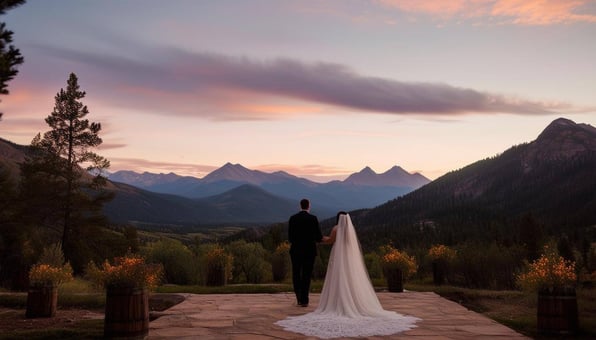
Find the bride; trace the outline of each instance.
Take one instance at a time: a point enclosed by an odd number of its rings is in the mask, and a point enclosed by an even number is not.
[[[291,317],[275,322],[280,326],[289,331],[322,338],[370,336],[395,334],[413,328],[419,319],[383,309],[377,297],[370,280],[364,263],[358,239],[349,214],[343,211],[338,213],[336,225],[324,243],[333,244],[328,264],[327,271],[318,307],[312,312],[304,315]]]

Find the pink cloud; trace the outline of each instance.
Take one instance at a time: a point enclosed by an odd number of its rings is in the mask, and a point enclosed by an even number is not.
[[[345,65],[325,62],[307,63],[292,59],[284,58],[261,60],[210,53],[158,48],[147,52],[148,58],[137,60],[105,55],[99,56],[87,52],[45,47],[47,53],[80,66],[88,76],[93,76],[92,86],[84,89],[93,94],[93,98],[109,106],[130,108],[141,111],[162,115],[198,116],[215,120],[256,120],[284,118],[288,116],[318,113],[326,110],[330,107],[340,107],[354,112],[395,114],[399,115],[424,114],[435,116],[449,116],[472,113],[481,114],[501,113],[541,115],[586,110],[566,103],[547,103],[439,83],[408,82],[359,74]]]
[[[382,5],[396,8],[407,13],[419,13],[442,19],[461,18],[495,18],[497,23],[508,24],[531,25],[548,25],[581,22],[596,23],[596,14],[580,13],[585,7],[590,4],[590,0],[445,0],[429,1],[407,0],[378,0]]]
[[[441,17],[451,17],[465,11],[468,6],[469,1],[465,0],[450,0],[430,1],[408,0],[376,0],[380,3],[386,6],[394,7],[406,12],[423,13]]]
[[[531,25],[544,25],[579,22],[596,22],[596,15],[592,14],[584,14],[576,13],[575,11],[585,5],[588,1],[580,0],[536,0],[532,1],[524,0],[502,0],[496,2],[491,11],[491,15],[501,17],[511,17],[514,24]]]

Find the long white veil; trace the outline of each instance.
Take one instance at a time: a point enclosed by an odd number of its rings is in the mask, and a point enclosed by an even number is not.
[[[289,331],[322,338],[353,337],[395,334],[413,328],[419,319],[383,309],[377,297],[367,272],[359,242],[349,214],[341,214],[339,219],[336,231],[336,238],[330,256],[325,280],[321,294],[319,305],[313,312],[303,315],[284,319],[275,323]]]
[[[372,285],[362,255],[360,244],[349,214],[341,214],[339,219],[336,231],[336,239],[330,254],[325,280],[318,307],[314,313],[326,313],[349,317],[368,316],[381,316],[387,314],[380,304]]]

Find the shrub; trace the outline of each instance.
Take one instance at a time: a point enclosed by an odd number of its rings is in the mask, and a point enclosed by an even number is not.
[[[233,256],[233,262],[234,282],[261,283],[265,281],[269,273],[270,276],[270,265],[265,261],[266,251],[260,243],[254,242],[248,243],[242,239],[229,244],[227,248]]]
[[[433,262],[442,262],[449,263],[455,260],[457,252],[453,249],[445,245],[439,244],[441,245],[434,245],[429,249],[428,254],[429,259]]]
[[[197,258],[190,249],[179,241],[170,239],[162,239],[152,243],[143,249],[147,262],[154,263],[161,263],[164,269],[163,278],[166,283],[179,284],[185,285],[188,284],[195,284],[199,282],[199,276],[200,266]]]
[[[449,273],[451,282],[460,284],[470,288],[501,289],[514,289],[516,286],[516,276],[523,267],[523,255],[526,251],[520,246],[511,246],[507,247],[493,243],[487,244],[470,242],[459,247],[456,260],[453,264],[453,270]]]
[[[43,249],[43,251],[38,262],[39,263],[47,264],[54,267],[62,267],[65,262],[64,253],[63,255],[61,244],[59,243],[55,243]]]
[[[65,262],[64,256],[59,243],[56,243],[44,249],[38,263],[31,267],[29,274],[29,286],[57,286],[73,279],[73,270],[69,262]]]
[[[528,271],[518,276],[518,284],[522,289],[530,291],[537,291],[546,289],[550,289],[572,285],[576,282],[577,277],[575,271],[575,263],[567,260],[560,256],[555,248],[548,245],[544,247],[544,251],[540,258],[529,264]]]
[[[382,278],[382,269],[379,255],[373,252],[374,253],[368,253],[364,255],[364,261],[370,278],[373,279],[378,279]]]
[[[113,266],[106,260],[99,269],[92,261],[87,267],[86,275],[89,279],[98,285],[104,287],[126,287],[145,288],[154,289],[161,281],[163,271],[163,267],[159,264],[147,264],[144,258],[138,255],[132,254],[128,254],[125,256],[115,258]]]
[[[29,272],[29,282],[30,286],[57,286],[65,282],[69,281],[73,279],[73,272],[72,268],[69,263],[67,263],[61,266],[57,267],[47,264],[37,264],[32,267]]]
[[[417,271],[417,264],[415,259],[413,256],[409,256],[405,251],[400,251],[396,249],[390,245],[381,246],[380,250],[381,254],[381,265],[384,272],[386,272],[395,269],[401,269],[404,279],[407,279]]]

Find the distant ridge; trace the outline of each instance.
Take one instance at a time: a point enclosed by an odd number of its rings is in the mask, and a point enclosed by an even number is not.
[[[193,178],[189,176],[180,176],[172,172],[165,174],[161,173],[157,174],[148,172],[138,173],[133,171],[123,170],[124,171],[119,171],[109,175],[110,179],[114,181],[125,183],[132,184],[139,187],[149,187],[160,184],[171,183],[175,182],[183,178]]]
[[[512,147],[497,156],[473,163],[461,169],[449,173],[418,189],[375,208],[359,212],[359,222],[363,228],[381,227],[385,230],[400,230],[404,228],[419,228],[424,224],[445,232],[470,233],[479,233],[488,221],[510,224],[529,214],[547,228],[561,232],[596,225],[596,135],[596,128],[587,124],[577,124],[567,119],[558,119],[550,123],[534,141]]]
[[[269,184],[297,181],[304,185],[314,187],[332,183],[318,183],[292,175],[283,171],[268,173],[262,171],[249,169],[239,164],[228,163],[208,174],[202,179],[189,176],[180,176],[173,173],[165,174],[158,174],[146,172],[140,173],[125,170],[115,172],[109,176],[109,180],[125,183],[149,190],[155,190],[160,187],[166,191],[157,191],[165,193],[180,194],[184,196],[196,197],[196,195],[188,195],[167,190],[167,184],[174,184],[184,179],[186,183],[191,183],[204,185],[221,182],[243,184],[251,184],[259,186],[265,186]],[[419,173],[410,174],[398,165],[381,174],[376,173],[368,166],[362,170],[349,176],[344,181],[331,181],[335,183],[339,182],[352,185],[375,186],[391,186],[409,188],[417,188],[431,181]]]
[[[359,172],[351,175],[342,182],[346,183],[360,185],[383,186],[391,185],[392,186],[415,187],[419,187],[427,184],[431,180],[418,173],[411,174],[398,166],[394,166],[382,174],[378,174],[369,167],[367,166]]]
[[[257,186],[250,184],[244,184],[220,195],[212,196],[197,201],[210,206],[215,210],[221,210],[221,212],[229,214],[228,222],[242,222],[265,223],[273,221],[281,222],[286,220],[290,215],[296,211],[296,202],[273,195]]]
[[[118,171],[109,176],[110,180],[136,186],[142,189],[156,192],[176,195],[194,199],[210,197],[226,192],[245,184],[255,185],[274,195],[297,202],[302,198],[307,197],[312,201],[316,209],[321,209],[323,213],[333,215],[334,211],[366,208],[370,208],[411,191],[431,181],[420,174],[410,174],[397,165],[384,173],[379,175],[367,167],[359,173],[352,175],[343,181],[333,181],[326,183],[318,183],[280,171],[268,173],[262,171],[249,169],[241,165],[228,162],[203,178],[185,177],[172,174],[156,174],[146,173],[140,174],[128,171]]]
[[[312,212],[323,218],[334,216],[337,211],[370,208],[411,191],[417,188],[406,184],[397,186],[395,181],[391,181],[391,175],[397,167],[380,176],[375,174],[374,185],[364,183],[356,184],[343,181],[332,181],[328,183],[318,183],[280,171],[269,173],[248,169],[239,164],[228,163],[201,179],[189,176],[180,176],[173,173],[157,174],[147,172],[119,171],[109,175],[108,189],[115,193],[115,198],[104,206],[104,211],[112,223],[131,223],[139,225],[212,225],[269,223],[280,222],[287,219],[289,213],[298,210],[298,201],[306,196],[313,204]],[[18,163],[24,160],[28,147],[0,140],[0,168],[18,183],[19,171]]]

